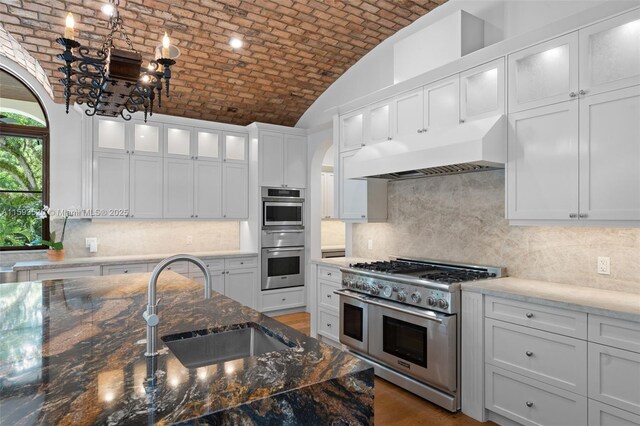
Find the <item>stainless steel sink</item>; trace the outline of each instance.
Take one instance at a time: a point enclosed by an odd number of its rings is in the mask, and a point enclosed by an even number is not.
[[[186,368],[196,368],[232,360],[279,351],[295,347],[294,343],[286,341],[268,333],[267,329],[255,323],[233,325],[231,330],[217,331],[206,330],[165,336],[161,338],[164,343]]]

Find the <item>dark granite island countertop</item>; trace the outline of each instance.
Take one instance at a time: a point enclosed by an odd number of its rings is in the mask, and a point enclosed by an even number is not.
[[[203,300],[203,287],[173,272],[163,272],[158,284],[159,306],[159,336],[209,329],[218,329],[249,322],[255,323],[295,346],[289,349],[192,369],[186,368],[166,347],[160,338],[155,387],[146,382],[147,360],[144,356],[146,332],[142,314],[146,306],[148,274],[121,275],[0,285],[0,425],[169,424],[367,424],[373,422],[373,369],[352,356],[308,337],[291,328],[217,293],[209,300]]]

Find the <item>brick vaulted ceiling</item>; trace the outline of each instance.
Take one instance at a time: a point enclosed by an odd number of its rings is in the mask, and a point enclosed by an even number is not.
[[[364,55],[388,37],[446,1],[376,0],[204,0],[186,1],[164,0],[120,0],[119,10],[136,49],[141,52],[145,61],[153,58],[153,53],[165,29],[181,52],[173,72],[171,97],[159,112],[167,114],[244,125],[255,121],[292,126],[315,100],[341,75]],[[58,81],[60,74],[57,70],[61,63],[56,57],[60,50],[54,39],[63,33],[65,13],[72,12],[76,20],[76,40],[93,48],[100,48],[106,31],[106,18],[99,9],[107,1],[83,0],[0,0],[0,23],[41,63],[54,87],[56,102],[62,102],[62,86]],[[234,51],[227,42],[232,35],[241,38],[245,44],[243,48]]]

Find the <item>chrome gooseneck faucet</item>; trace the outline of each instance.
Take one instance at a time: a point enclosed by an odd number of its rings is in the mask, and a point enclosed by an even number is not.
[[[179,254],[167,258],[161,261],[153,270],[148,284],[148,300],[147,309],[143,316],[147,324],[147,336],[145,357],[153,357],[159,355],[156,348],[157,340],[157,326],[159,322],[159,317],[157,313],[157,304],[156,293],[157,281],[160,274],[166,267],[175,262],[182,261],[188,261],[194,263],[203,272],[205,280],[204,287],[204,293],[205,299],[211,298],[211,276],[206,264],[195,256]]]

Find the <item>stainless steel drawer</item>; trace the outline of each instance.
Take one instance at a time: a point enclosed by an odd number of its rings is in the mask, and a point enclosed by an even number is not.
[[[543,425],[556,426],[560,425],[573,426],[587,425],[587,398],[562,389],[557,388],[491,365],[486,365],[485,372],[485,404],[486,408],[521,424],[529,426],[539,426]]]
[[[579,312],[526,302],[517,301],[489,296],[485,297],[485,314],[487,317],[509,322],[572,337],[586,340],[587,336],[587,314]]]
[[[485,362],[570,391],[582,395],[587,396],[587,342],[585,341],[491,319],[485,319]]]

